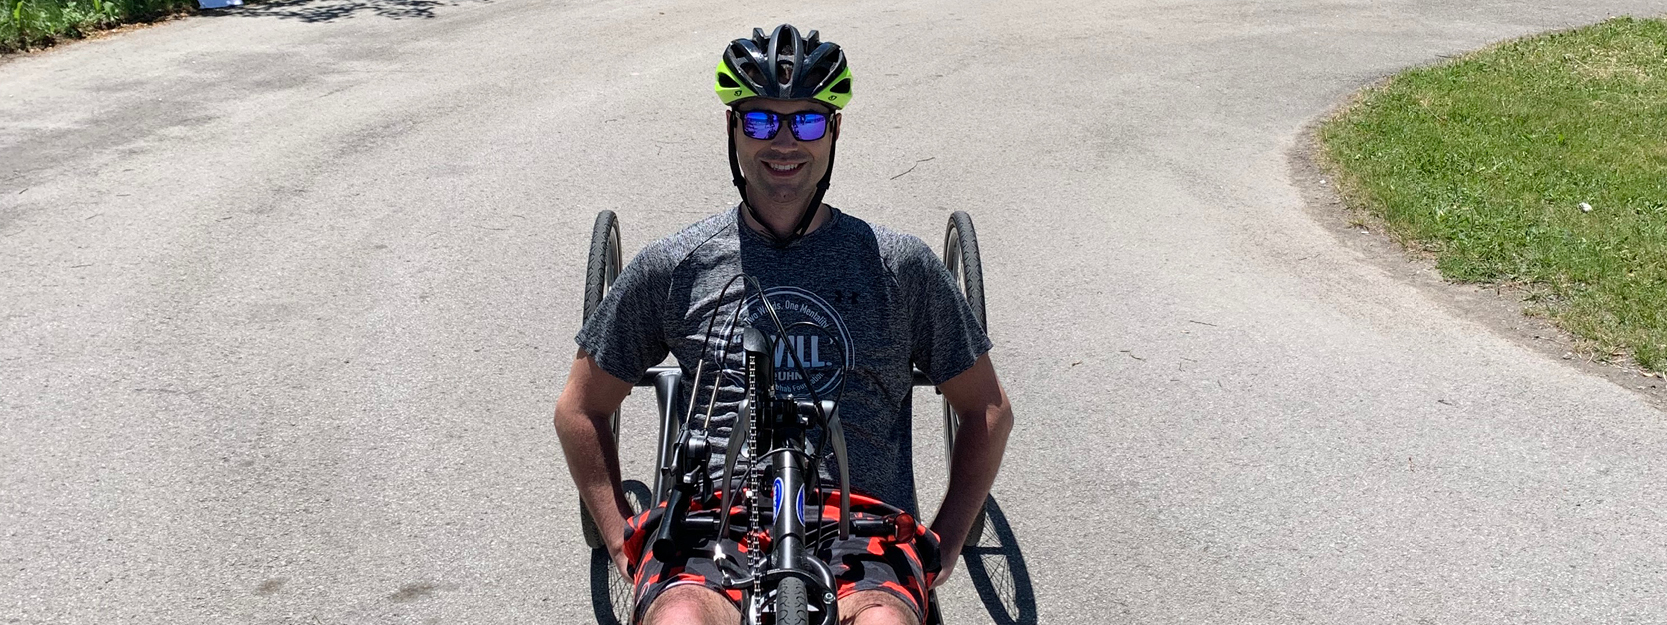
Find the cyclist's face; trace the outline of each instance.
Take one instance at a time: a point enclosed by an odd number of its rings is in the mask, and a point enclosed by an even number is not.
[[[752,139],[738,128],[733,130],[738,162],[748,183],[749,195],[758,203],[765,201],[784,203],[805,202],[828,169],[828,156],[838,128],[838,116],[835,112],[829,121],[829,127],[822,138],[811,141],[802,141],[796,138],[788,119],[784,118],[775,136],[767,140]],[[759,98],[742,103],[737,109],[743,114],[749,111],[767,111],[787,115],[804,112],[830,113],[829,107],[812,101],[800,100],[774,100]]]

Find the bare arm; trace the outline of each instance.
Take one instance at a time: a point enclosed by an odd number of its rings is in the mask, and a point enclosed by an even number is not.
[[[967,534],[980,511],[998,472],[1013,423],[1013,414],[1005,392],[1001,387],[988,354],[980,357],[970,369],[939,385],[939,389],[959,418],[960,424],[952,453],[952,465],[947,491],[931,528],[940,536],[943,567],[938,583],[948,578],[967,538]]]
[[[601,369],[593,358],[581,349],[576,355],[565,387],[556,404],[554,423],[569,469],[584,503],[591,512],[615,564],[624,572],[625,562],[621,549],[625,522],[632,514],[623,492],[617,446],[610,429],[609,418],[619,407],[632,388],[632,384],[614,377]]]

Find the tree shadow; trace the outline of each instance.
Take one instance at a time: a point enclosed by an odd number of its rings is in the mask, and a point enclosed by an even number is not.
[[[592,550],[589,571],[591,598],[598,625],[624,625],[630,623],[633,608],[632,591],[632,582],[624,577],[614,565],[605,548]],[[625,480],[623,487],[634,511],[641,512],[652,502],[652,493],[646,484],[637,480]]]
[[[466,2],[475,3],[486,2],[491,0],[274,0],[204,13],[207,15],[257,17],[274,17],[282,19],[292,19],[310,23],[330,22],[360,15],[369,15],[388,19],[435,18],[437,8],[458,6]]]
[[[1029,572],[1010,524],[992,494],[985,503],[986,520],[976,544],[970,544],[963,548],[962,554],[965,570],[992,620],[996,625],[1036,625],[1038,621],[1034,589]]]

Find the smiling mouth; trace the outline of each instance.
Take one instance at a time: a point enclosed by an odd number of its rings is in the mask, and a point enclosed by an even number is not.
[[[803,168],[804,163],[785,163],[787,164],[765,162],[769,172],[774,175],[786,176],[796,173]]]

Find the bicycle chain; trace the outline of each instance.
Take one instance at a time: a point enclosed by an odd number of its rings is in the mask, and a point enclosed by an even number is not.
[[[747,452],[749,471],[748,477],[753,510],[749,520],[747,539],[748,562],[752,577],[752,595],[755,606],[762,600],[761,549],[759,540],[762,530],[759,524],[762,517],[762,508],[761,485],[758,468],[750,462],[757,456],[757,437],[760,419],[757,418],[764,406],[753,406],[750,417],[753,421],[748,430]],[[756,389],[759,382],[754,371],[749,366],[749,389]]]

